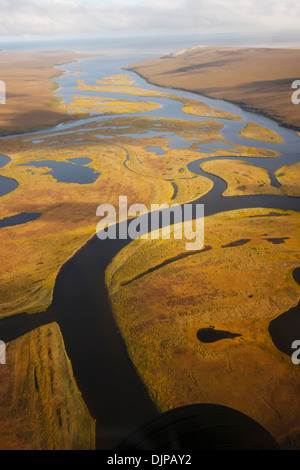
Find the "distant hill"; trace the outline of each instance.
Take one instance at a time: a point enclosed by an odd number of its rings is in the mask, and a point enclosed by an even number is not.
[[[286,126],[300,129],[300,105],[294,105],[291,100],[293,91],[291,87],[294,80],[300,80],[300,49],[245,48],[213,47],[199,46],[170,54],[160,58],[132,65],[128,69],[136,72],[153,83],[162,86],[187,90],[215,98],[227,100],[249,110],[256,111],[273,119]]]
[[[46,51],[42,52],[34,51],[24,51],[20,52],[4,52],[0,53],[0,80],[4,81],[6,86],[6,105],[0,105],[0,135],[12,134],[32,131],[42,129],[53,126],[63,121],[74,120],[76,116],[69,116],[67,112],[62,110],[59,106],[60,100],[55,97],[55,84],[52,79],[62,74],[61,70],[53,69],[54,65],[62,64],[73,61],[81,57],[86,57],[86,54],[79,54],[69,51]]]

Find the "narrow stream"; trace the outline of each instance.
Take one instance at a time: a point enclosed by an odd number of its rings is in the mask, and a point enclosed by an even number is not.
[[[5,177],[0,175],[0,198],[5,195],[8,194],[13,191],[18,187],[18,183],[15,179]],[[0,155],[0,169],[7,165],[10,161],[10,158],[4,155]]]

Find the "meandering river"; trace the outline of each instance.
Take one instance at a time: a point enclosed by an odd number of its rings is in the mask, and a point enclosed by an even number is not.
[[[135,429],[156,417],[159,413],[139,377],[127,353],[126,347],[114,319],[105,282],[105,271],[112,258],[131,240],[99,240],[96,235],[63,265],[56,279],[52,304],[46,311],[32,316],[21,314],[0,321],[0,338],[8,342],[41,325],[56,321],[61,329],[67,353],[71,361],[76,381],[90,412],[97,419],[97,448],[113,448]],[[219,109],[241,116],[242,121],[217,120],[224,125],[221,134],[232,143],[275,150],[282,154],[276,158],[250,158],[242,155],[237,158],[267,169],[273,186],[279,186],[273,172],[282,166],[296,163],[299,159],[299,137],[295,131],[281,127],[276,123],[262,116],[244,111],[229,103],[175,90],[162,89],[149,84],[131,72],[123,72],[122,67],[141,60],[141,56],[123,56],[85,58],[74,64],[67,64],[63,67],[68,73],[57,79],[61,87],[59,93],[67,102],[71,102],[71,96],[77,93],[75,89],[77,77],[72,75],[77,69],[83,71],[80,77],[83,81],[93,83],[103,77],[124,73],[132,78],[139,87],[170,93],[192,99],[199,100]],[[261,207],[272,209],[299,210],[299,199],[286,196],[255,196],[221,197],[227,186],[221,178],[204,172],[199,165],[203,160],[195,159],[187,168],[196,175],[204,175],[212,180],[213,188],[204,196],[193,202],[194,207],[197,203],[205,204],[205,215],[242,208]],[[163,106],[158,110],[129,116],[142,117],[146,116],[175,118],[199,122],[208,118],[184,114],[181,110],[182,106],[178,101],[164,98],[146,98]],[[239,136],[239,131],[250,121],[275,131],[285,141],[281,144],[251,141]],[[94,116],[79,122],[60,125],[46,132],[54,137],[57,133],[73,133],[72,129],[80,124],[90,123],[94,129],[98,123],[112,116]],[[295,332],[290,326],[288,318],[281,316],[283,320],[278,327],[273,323],[271,334],[275,345],[280,344],[280,335],[284,334],[292,344]],[[192,144],[170,132],[162,132],[170,141],[171,148],[184,148]],[[42,142],[39,137],[45,131],[24,135],[20,138],[35,141],[37,146]],[[101,93],[101,96],[140,100],[140,97],[126,95]],[[96,92],[79,92],[92,97]],[[151,131],[152,135],[162,135],[161,131]],[[209,156],[209,144],[204,147]],[[207,156],[207,161],[215,158]],[[8,162],[3,158],[3,164]]]

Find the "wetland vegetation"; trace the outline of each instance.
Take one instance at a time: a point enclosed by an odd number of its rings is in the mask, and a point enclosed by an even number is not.
[[[66,73],[56,80],[61,85],[58,105],[61,113],[82,119],[78,122],[67,122],[49,130],[1,138],[1,152],[11,160],[3,159],[0,176],[18,183],[1,197],[1,220],[14,220],[10,226],[0,221],[1,259],[0,332],[7,333],[9,369],[1,369],[0,381],[5,387],[0,413],[3,424],[0,435],[0,448],[94,448],[96,439],[98,448],[111,448],[127,436],[115,433],[121,427],[125,433],[160,412],[191,403],[218,403],[242,411],[258,421],[286,448],[300,446],[299,405],[295,391],[300,386],[298,368],[274,344],[268,330],[271,321],[297,304],[300,297],[300,290],[291,273],[299,266],[299,162],[297,133],[264,118],[256,124],[256,117],[229,104],[174,90],[166,90],[150,85],[132,72],[122,73],[117,58],[113,65],[100,57],[64,66]],[[205,245],[202,250],[187,253],[184,240],[99,241],[95,235],[97,223],[96,208],[101,204],[118,205],[119,195],[127,195],[128,204],[168,204],[205,203]],[[89,64],[105,63],[102,74],[91,79]],[[127,414],[136,396],[138,405],[131,422]],[[21,214],[32,214],[32,219],[19,224],[14,221]],[[64,178],[64,170],[70,176],[69,168],[76,169],[76,179]],[[110,378],[104,388],[102,371]],[[21,328],[21,313],[28,314]],[[15,397],[7,404],[5,397]],[[92,362],[93,353],[99,367]]]

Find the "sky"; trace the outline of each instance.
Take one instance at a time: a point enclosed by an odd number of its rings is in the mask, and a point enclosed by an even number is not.
[[[99,36],[132,36],[144,34],[194,34],[208,32],[229,33],[242,32],[259,33],[263,31],[273,33],[298,32],[300,23],[300,0],[0,0],[0,37],[21,37],[42,36],[53,37],[61,35],[80,36],[94,35]]]

